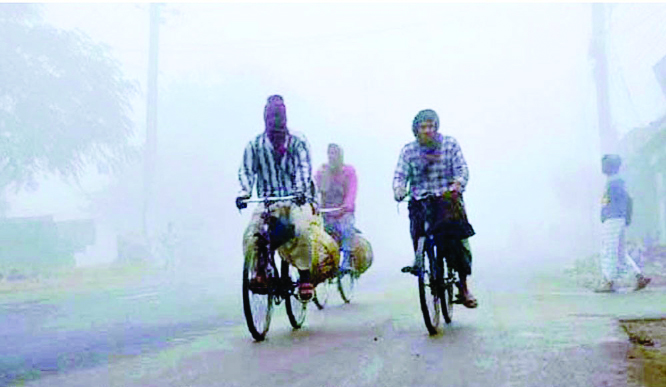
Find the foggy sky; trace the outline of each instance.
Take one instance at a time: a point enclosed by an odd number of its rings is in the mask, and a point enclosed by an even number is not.
[[[159,80],[160,106],[158,129],[161,181],[173,188],[169,198],[156,198],[176,217],[190,210],[223,236],[218,239],[232,255],[240,254],[241,232],[249,220],[249,212],[239,215],[232,203],[238,190],[237,175],[243,149],[248,141],[263,130],[262,108],[268,95],[278,93],[285,97],[289,127],[306,135],[311,147],[315,169],[325,162],[327,143],[338,142],[345,150],[345,161],[355,166],[359,179],[356,224],[368,235],[377,256],[402,263],[393,251],[409,251],[407,208],[403,203],[398,214],[390,184],[401,146],[413,140],[411,121],[419,110],[430,107],[440,113],[440,131],[458,139],[471,171],[465,199],[469,217],[478,234],[471,240],[476,260],[532,260],[567,261],[597,251],[599,204],[602,184],[594,86],[590,56],[591,10],[590,4],[430,4],[426,5],[384,4],[214,4],[186,5],[169,3],[163,8],[160,35]],[[663,115],[664,101],[650,68],[666,52],[660,19],[649,15],[666,15],[664,5],[614,5],[611,20],[610,76],[613,117],[620,134]],[[44,7],[47,20],[63,28],[77,28],[111,47],[129,77],[139,80],[144,92],[136,101],[137,143],[143,140],[148,43],[148,4],[50,4]],[[66,217],[82,213],[80,202],[54,208],[57,198],[70,197],[52,178],[39,192],[25,194],[9,212],[14,215],[47,211]],[[91,173],[74,195],[104,188],[106,179]]]

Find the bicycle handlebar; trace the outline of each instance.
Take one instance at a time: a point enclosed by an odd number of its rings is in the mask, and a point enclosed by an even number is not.
[[[341,211],[344,208],[340,207],[334,207],[330,208],[320,208],[317,210],[321,213],[329,213]]]
[[[271,202],[284,201],[296,199],[299,196],[295,195],[288,195],[286,196],[266,197],[262,198],[252,199],[245,199],[241,201],[244,203],[258,203]]]
[[[268,196],[263,198],[251,199],[249,198],[245,199],[241,197],[236,197],[236,205],[239,210],[246,208],[248,203],[263,203],[267,206],[276,202],[290,200],[294,203],[299,206],[304,205],[307,201],[307,196],[302,193],[298,193],[294,195],[276,196]]]
[[[429,192],[422,197],[417,200],[424,200],[432,198],[436,198],[441,197],[441,195],[437,195]],[[413,197],[411,193],[408,193],[402,200],[398,201],[398,203],[409,202]],[[453,193],[457,193],[457,195],[461,195],[461,192],[447,188],[444,192],[445,193],[449,193],[447,192]]]

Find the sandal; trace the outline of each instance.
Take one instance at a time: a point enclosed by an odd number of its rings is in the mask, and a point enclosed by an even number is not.
[[[467,298],[462,295],[463,294],[457,293],[456,298],[453,302],[457,304],[461,304],[468,308],[472,309],[477,307],[478,306],[478,302],[470,293]]]
[[[640,290],[644,288],[651,282],[651,278],[645,277],[641,275],[639,276],[638,276],[636,285],[634,289],[636,291]]]
[[[472,296],[471,298],[467,298],[463,303],[464,306],[471,309],[476,308],[478,305],[478,303],[476,299]]]
[[[314,287],[311,283],[305,282],[303,283],[299,283],[298,287],[298,291],[299,297],[301,300],[306,301],[310,300],[314,295]]]

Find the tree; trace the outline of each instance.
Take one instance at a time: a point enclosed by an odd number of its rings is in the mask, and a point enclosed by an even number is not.
[[[85,166],[94,163],[100,168],[113,171],[130,157],[137,154],[128,141],[133,132],[131,99],[138,90],[136,83],[125,79],[118,61],[111,56],[109,47],[94,42],[82,32],[60,30],[43,22],[39,6],[27,4],[0,4],[0,199],[7,188],[12,185],[18,190],[33,182],[37,172],[57,173],[64,177],[78,177]]]

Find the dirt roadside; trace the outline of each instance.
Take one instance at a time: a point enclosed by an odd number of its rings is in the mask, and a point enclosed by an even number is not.
[[[622,319],[619,321],[621,328],[627,333],[628,338],[632,345],[627,352],[627,376],[629,381],[646,387],[666,386],[666,317],[659,318],[637,319]]]

